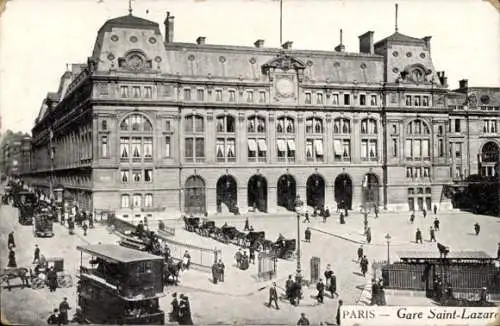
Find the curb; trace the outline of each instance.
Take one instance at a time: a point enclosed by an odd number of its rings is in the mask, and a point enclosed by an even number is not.
[[[352,239],[341,235],[329,232],[319,229],[312,227],[309,228],[318,232],[319,232],[336,237],[353,243],[360,244],[366,244],[366,242],[364,240],[363,242],[355,240]]]

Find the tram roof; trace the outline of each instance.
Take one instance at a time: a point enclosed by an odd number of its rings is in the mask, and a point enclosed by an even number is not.
[[[495,259],[483,251],[450,251],[445,258],[450,259],[463,259],[476,260],[480,259],[485,260],[490,260]],[[412,259],[429,260],[440,259],[440,253],[437,251],[431,251],[427,252],[419,251],[402,251],[397,253],[401,259]]]
[[[113,244],[96,244],[92,245],[82,246],[77,246],[77,250],[108,261],[112,261],[116,263],[127,263],[143,261],[154,260],[163,260],[163,258],[158,256]]]

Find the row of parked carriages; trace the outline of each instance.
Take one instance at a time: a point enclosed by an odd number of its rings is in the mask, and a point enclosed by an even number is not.
[[[217,227],[214,221],[205,218],[193,217],[188,217],[184,216],[185,229],[190,232],[194,232],[204,237],[209,237],[223,243],[227,244],[231,243],[245,249],[252,248],[257,251],[267,253],[282,259],[289,259],[293,257],[296,249],[296,239],[286,239],[281,234],[275,242],[265,238],[265,231],[239,231],[236,227],[225,224],[221,227]]]

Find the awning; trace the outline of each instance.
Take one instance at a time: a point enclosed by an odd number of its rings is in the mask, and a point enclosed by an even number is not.
[[[323,154],[323,144],[322,140],[314,140],[314,144],[316,152],[316,155],[318,155],[322,156]]]
[[[340,140],[334,140],[334,151],[335,155],[342,155],[342,144]]]
[[[278,151],[284,152],[285,150],[286,152],[286,147],[285,140],[283,139],[278,139],[277,142]]]
[[[253,139],[248,139],[248,147],[250,151],[257,151],[257,145],[255,140]]]
[[[260,151],[264,152],[267,151],[267,147],[266,143],[264,139],[259,139],[258,142],[258,146]]]
[[[293,139],[289,139],[287,142],[289,150],[291,151],[295,151],[296,149],[295,145],[295,141]]]

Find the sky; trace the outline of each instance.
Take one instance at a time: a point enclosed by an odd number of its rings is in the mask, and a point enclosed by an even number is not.
[[[44,97],[48,91],[57,91],[60,78],[69,63],[86,63],[87,57],[91,55],[98,30],[106,20],[128,14],[128,0],[9,0],[0,19],[0,111],[2,132],[8,129],[30,132]],[[489,86],[500,87],[500,13],[486,0],[399,0],[399,32],[414,37],[432,36],[431,54],[435,68],[446,72],[450,89],[458,88],[458,80],[466,78],[471,86]],[[194,42],[198,36],[205,36],[207,44],[252,45],[258,39],[265,39],[265,46],[279,47],[279,0],[132,0],[133,14],[159,23],[164,37],[163,22],[168,11],[175,16],[174,41]],[[343,29],[343,39],[347,52],[359,52],[358,36],[369,30],[374,31],[375,42],[394,33],[394,0],[283,0],[283,41],[293,41],[293,49],[332,50],[339,42],[339,29]]]

